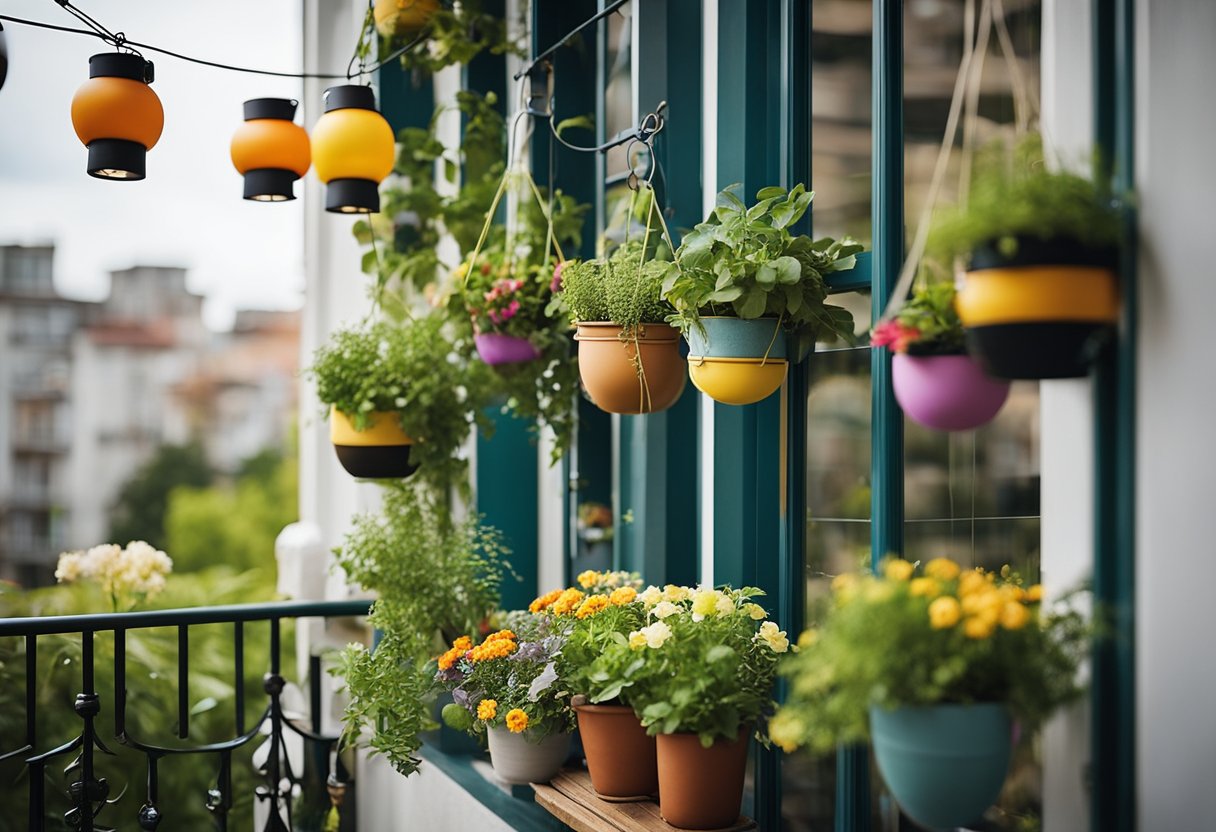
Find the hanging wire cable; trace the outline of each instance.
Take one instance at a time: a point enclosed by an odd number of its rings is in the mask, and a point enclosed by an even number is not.
[[[591,153],[600,153],[627,143],[633,141],[649,145],[652,141],[665,127],[663,113],[668,106],[666,101],[662,101],[655,110],[642,118],[637,127],[624,131],[603,144],[595,146],[579,146],[571,143],[562,138],[555,122],[555,116],[551,111],[548,121],[551,133],[562,145],[573,151]]]
[[[0,14],[0,20],[41,29],[93,37],[119,49],[125,48],[133,51],[144,50],[196,64],[229,71],[283,78],[328,80],[341,79],[349,80],[357,75],[350,72],[338,73],[285,72],[233,65],[192,56],[143,42],[128,40],[122,32],[113,33],[84,13],[76,14],[76,7],[55,1],[91,28],[84,29],[65,26]],[[425,27],[416,38],[369,66],[363,68],[364,73],[375,72],[428,40],[429,32]]]
[[[552,55],[570,40],[585,29],[610,15],[631,0],[615,0],[598,13],[576,27],[552,45],[538,54],[518,72],[514,76],[514,80],[519,80],[530,73],[539,64]]]

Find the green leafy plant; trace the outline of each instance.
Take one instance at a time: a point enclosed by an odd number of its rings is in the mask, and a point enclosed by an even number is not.
[[[882,576],[845,574],[834,580],[831,604],[822,628],[802,633],[799,653],[786,662],[781,672],[791,677],[790,697],[770,723],[770,738],[788,750],[804,744],[817,752],[868,739],[868,708],[978,703],[1005,703],[1026,728],[1033,728],[1056,708],[1080,694],[1074,677],[1087,644],[1087,629],[1079,613],[1069,608],[1042,610],[1040,586],[1023,588],[1019,576],[1005,568],[1000,574],[963,570],[954,562],[941,557],[926,563],[918,576],[916,565],[902,560],[888,560]]]
[[[316,381],[319,400],[349,416],[356,430],[367,429],[372,412],[395,413],[405,433],[415,440],[414,452],[420,467],[417,477],[442,492],[451,487],[466,487],[467,462],[458,454],[474,424],[486,422],[475,393],[484,388],[478,377],[483,370],[461,359],[460,344],[447,336],[442,315],[433,314],[398,323],[383,320],[335,332],[328,343],[317,350],[309,372]]]
[[[606,322],[622,327],[623,333],[630,334],[642,323],[664,323],[676,310],[662,299],[662,284],[667,272],[668,262],[644,257],[643,242],[634,240],[618,247],[609,257],[586,261],[571,261],[561,264],[559,275],[564,299],[571,323]]]
[[[1111,193],[1099,183],[1073,173],[1048,169],[1041,137],[1036,134],[1028,137],[1011,149],[999,143],[986,147],[977,157],[966,204],[945,209],[935,218],[926,249],[926,257],[946,265],[984,245],[994,245],[1007,256],[1016,252],[1019,237],[1068,240],[1093,249],[1112,248],[1120,244],[1122,233],[1119,215]]]
[[[875,326],[871,335],[872,346],[888,346],[893,352],[914,355],[951,355],[964,353],[964,331],[955,307],[955,288],[951,282],[922,283],[894,317]]]
[[[778,187],[763,188],[750,208],[733,192],[737,185],[721,191],[711,217],[685,236],[662,282],[663,296],[676,310],[669,320],[685,332],[700,325],[700,317],[708,315],[750,318],[777,317],[792,338],[796,356],[802,357],[812,348],[816,339],[833,335],[849,342],[853,337],[853,319],[846,309],[826,304],[827,288],[824,275],[853,268],[862,246],[849,238],[813,240],[789,230],[803,217],[815,195],[800,184],[788,192]]]
[[[369,734],[369,744],[404,775],[416,771],[419,733],[434,726],[430,714],[436,693],[431,656],[461,633],[476,632],[481,622],[497,607],[501,582],[509,567],[505,558],[510,554],[497,531],[481,524],[477,517],[453,524],[445,500],[422,488],[408,485],[385,490],[382,513],[358,515],[336,556],[349,581],[378,594],[368,622],[383,634],[374,652],[355,644],[345,649],[336,672],[344,678],[350,701],[344,715],[346,742],[352,743]]]
[[[627,635],[613,633],[609,644],[592,664],[588,676],[592,686],[592,701],[601,702],[624,697],[632,706],[649,733],[696,733],[706,748],[717,739],[735,740],[741,729],[755,725],[769,708],[779,655],[790,649],[786,634],[766,618],[765,610],[752,600],[764,593],[754,588],[713,590],[670,586],[662,590],[652,587],[638,597],[653,622]]]

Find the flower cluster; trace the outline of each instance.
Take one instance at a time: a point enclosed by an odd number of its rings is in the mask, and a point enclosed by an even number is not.
[[[888,347],[895,353],[907,353],[910,346],[916,343],[921,337],[921,331],[913,326],[904,325],[899,319],[891,319],[875,325],[871,334],[871,345],[878,347]]]
[[[675,616],[686,615],[692,623],[699,623],[710,619],[736,616],[763,622],[755,633],[754,640],[765,643],[774,653],[785,653],[790,647],[788,636],[775,622],[765,621],[767,613],[760,605],[747,599],[758,593],[754,590],[733,591],[704,587],[696,589],[668,584],[663,590],[652,585],[636,596],[646,608],[648,617],[657,619],[654,623],[629,633],[628,645],[635,650],[644,647],[659,649],[674,633],[665,620]]]
[[[548,271],[507,257],[502,250],[485,251],[472,272],[468,271],[467,264],[462,264],[453,275],[461,287],[460,296],[476,331],[482,333],[498,333],[526,338],[538,329],[548,326],[550,319],[545,310],[553,294],[550,286],[551,280]]]
[[[132,541],[124,548],[114,544],[99,545],[87,550],[60,554],[55,576],[60,583],[71,583],[84,580],[97,582],[109,597],[115,610],[131,608],[140,601],[151,597],[164,590],[167,576],[172,572],[172,560],[163,552],[143,541]]]
[[[610,571],[600,572],[592,570],[586,570],[577,576],[576,581],[581,587],[591,593],[605,593],[621,587],[632,587],[636,590],[642,586],[641,576],[636,573],[623,571]]]
[[[791,696],[769,725],[772,740],[788,750],[803,744],[824,752],[838,744],[866,740],[869,709],[982,702],[1006,704],[1016,717],[1031,726],[1078,693],[1074,675],[1085,649],[1087,631],[1081,616],[1067,605],[1044,611],[1040,585],[1027,585],[1007,566],[996,572],[964,568],[952,560],[938,557],[923,564],[888,558],[878,575],[842,575],[833,580],[831,605],[822,627],[802,633],[798,651],[782,670],[792,677]]]
[[[951,281],[943,280],[920,285],[896,315],[875,325],[871,333],[871,345],[878,347],[887,347],[896,353],[918,355],[961,354],[964,350],[964,331],[955,309],[955,290]]]
[[[485,292],[483,296],[486,306],[486,316],[496,325],[500,325],[511,319],[520,311],[521,303],[514,295],[522,289],[524,284],[522,280],[506,278],[495,281],[491,289]]]
[[[503,658],[515,652],[519,647],[516,641],[516,634],[510,630],[501,630],[490,635],[480,644],[470,649],[466,655],[469,661],[473,663]]]

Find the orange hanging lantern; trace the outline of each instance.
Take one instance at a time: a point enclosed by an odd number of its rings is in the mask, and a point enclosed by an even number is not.
[[[127,53],[106,53],[92,56],[89,61],[90,79],[77,90],[71,105],[71,118],[78,137],[89,150],[87,173],[98,178],[135,181],[144,179],[146,154],[160,138],[164,120],[163,108],[159,99],[149,86],[154,79],[153,64],[139,55]]]
[[[312,156],[318,177],[327,184],[326,211],[338,213],[377,213],[380,209],[378,185],[392,171],[395,155],[395,141],[392,128],[375,107],[375,96],[370,86],[344,85],[329,88],[324,92],[325,111],[314,127],[312,133]]]
[[[307,172],[311,164],[309,134],[293,121],[298,101],[277,98],[259,98],[244,102],[244,122],[233,135],[230,150],[234,166],[244,176],[244,198],[248,200],[274,202],[294,200],[293,183]]]

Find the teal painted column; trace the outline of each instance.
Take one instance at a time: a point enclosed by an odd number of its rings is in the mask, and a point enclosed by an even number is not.
[[[489,440],[478,434],[476,449],[476,508],[485,518],[486,523],[500,530],[513,553],[509,561],[520,580],[505,579],[502,590],[502,607],[507,610],[524,609],[539,593],[537,556],[539,545],[539,529],[537,498],[539,484],[538,449],[532,440],[531,423],[500,413],[496,407],[489,412],[495,423],[494,435]]]
[[[392,127],[395,134],[405,127],[427,127],[431,120],[435,107],[433,76],[420,71],[406,72],[397,60],[383,67],[377,72],[379,85],[381,112]]]
[[[1092,663],[1092,759],[1091,828],[1095,832],[1133,832],[1136,823],[1135,662],[1136,407],[1137,291],[1137,222],[1134,203],[1122,204],[1124,231],[1119,271],[1122,305],[1118,339],[1098,361],[1094,381],[1094,606],[1110,615],[1109,629],[1095,638]],[[1092,5],[1094,21],[1094,132],[1100,163],[1095,173],[1099,181],[1110,180],[1115,194],[1130,194],[1135,184],[1135,3],[1130,0],[1096,0]]]

